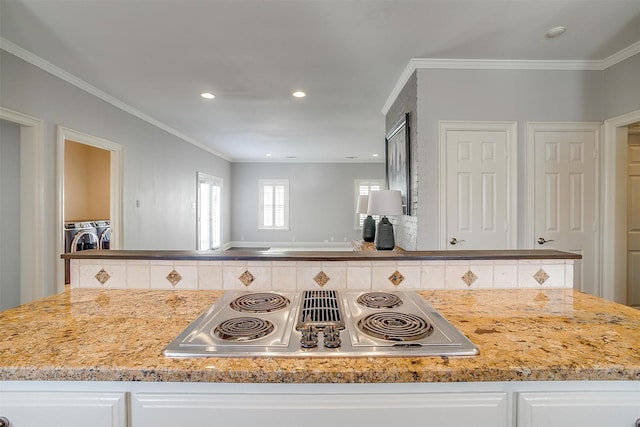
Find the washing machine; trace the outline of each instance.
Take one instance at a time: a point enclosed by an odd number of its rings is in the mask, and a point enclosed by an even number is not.
[[[110,249],[110,221],[106,220],[93,221],[93,226],[95,227],[98,240],[98,248],[101,249],[106,250]]]
[[[98,248],[99,241],[96,229],[92,222],[68,222],[64,224],[65,242],[65,253],[71,253],[84,250],[94,249]],[[70,260],[65,260],[65,282],[66,284],[70,283]]]

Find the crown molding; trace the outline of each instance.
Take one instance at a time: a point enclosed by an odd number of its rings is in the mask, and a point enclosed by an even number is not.
[[[602,71],[637,54],[640,53],[640,40],[624,49],[610,56],[602,61]]]
[[[178,138],[227,161],[232,161],[229,157],[212,149],[158,120],[144,113],[73,75],[27,50],[4,38],[0,37],[0,49],[20,58],[82,90],[83,90],[124,111]]]
[[[574,71],[602,71],[639,53],[640,53],[640,41],[602,60],[590,60],[586,61],[570,60],[494,60],[472,59],[447,59],[411,58],[403,71],[382,109],[382,114],[386,115],[399,94],[413,73],[420,69],[452,69],[475,70],[529,70]]]

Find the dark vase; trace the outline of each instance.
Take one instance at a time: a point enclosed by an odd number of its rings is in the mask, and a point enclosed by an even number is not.
[[[368,215],[364,221],[363,228],[362,237],[365,242],[374,242],[376,232],[375,221],[371,215]]]
[[[377,250],[393,250],[395,246],[395,243],[393,230],[393,226],[390,222],[387,217],[383,217],[378,224],[377,231],[375,237],[375,246]]]

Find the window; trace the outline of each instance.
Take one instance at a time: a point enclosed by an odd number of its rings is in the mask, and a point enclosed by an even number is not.
[[[284,230],[289,230],[289,181],[285,179],[279,179],[275,180],[259,180],[259,229]]]
[[[198,173],[197,206],[197,234],[198,238],[197,245],[197,250],[206,250],[219,249],[221,246],[221,236],[222,186],[222,179],[202,173]]]
[[[376,179],[359,179],[355,181],[354,204],[354,213],[355,209],[359,195],[368,195],[370,191],[378,191],[384,189],[384,180]],[[364,220],[367,215],[355,213],[354,218],[354,229],[362,229]],[[379,220],[379,216],[374,214],[373,218],[377,221]]]

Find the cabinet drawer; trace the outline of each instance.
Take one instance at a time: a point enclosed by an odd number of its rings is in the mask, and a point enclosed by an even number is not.
[[[640,419],[640,392],[597,392],[570,392],[549,392],[519,393],[517,401],[517,427],[564,427],[569,426],[592,427],[635,427],[636,420]]]
[[[88,392],[64,392],[48,391],[44,392],[32,391],[5,391],[0,393],[0,415],[8,419],[13,427],[123,427],[127,427],[127,404],[126,393]]]
[[[180,394],[143,393],[132,396],[132,426],[179,425],[194,427],[228,427],[258,425],[262,427],[328,427],[348,426],[387,427],[397,425],[405,427],[420,426],[457,427],[464,425],[472,425],[476,427],[508,427],[509,411],[507,393],[429,393],[385,394],[366,393],[360,394],[278,394],[240,394],[188,393]]]

